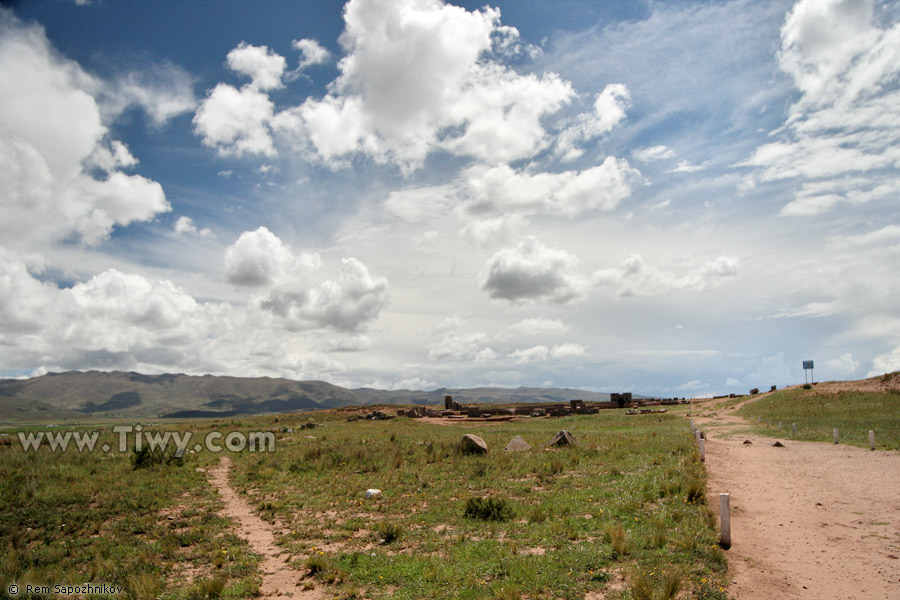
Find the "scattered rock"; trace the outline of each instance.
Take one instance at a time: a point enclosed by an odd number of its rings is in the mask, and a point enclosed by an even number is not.
[[[752,445],[752,442],[749,440],[745,440],[743,443],[743,445]]]
[[[526,451],[531,449],[531,445],[520,436],[517,435],[506,445],[505,450],[508,451]]]
[[[395,416],[386,414],[380,411],[373,411],[368,413],[355,415],[351,416],[347,418],[347,422],[351,422],[359,420],[375,420],[377,421],[394,419]]]
[[[469,454],[485,454],[489,451],[486,442],[479,436],[472,434],[465,434],[460,442],[460,446],[463,452]]]
[[[772,446],[777,447],[786,447],[780,441],[776,441],[776,442],[772,444]]]
[[[366,499],[381,499],[383,496],[382,491],[379,489],[371,488],[366,490],[365,495]]]
[[[571,433],[566,430],[561,430],[548,442],[547,446],[573,446],[577,445],[577,440]]]

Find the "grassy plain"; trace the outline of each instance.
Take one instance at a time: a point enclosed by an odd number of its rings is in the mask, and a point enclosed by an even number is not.
[[[232,454],[234,484],[280,535],[278,542],[299,576],[331,598],[484,598],[579,599],[595,597],[647,600],[675,597],[725,599],[726,559],[716,544],[715,522],[705,502],[705,475],[685,419],[670,415],[625,416],[620,410],[558,419],[524,419],[501,425],[444,426],[407,419],[346,422],[348,412],[332,412],[236,419],[216,424],[221,432],[291,428],[293,433],[279,433],[275,452]],[[14,581],[46,584],[100,582],[125,586],[125,597],[140,599],[253,598],[259,585],[258,559],[234,533],[233,523],[217,514],[221,505],[204,472],[219,457],[207,451],[186,455],[182,464],[164,462],[135,470],[130,453],[24,452],[17,444],[0,450],[0,594]],[[486,456],[461,454],[456,445],[465,432],[482,436],[491,450]],[[570,430],[579,441],[578,447],[547,449],[542,446],[560,429]],[[529,452],[506,453],[502,447],[517,434],[534,446]],[[213,426],[207,422],[177,425],[199,437]],[[369,487],[383,490],[382,500],[367,500],[363,494]],[[115,446],[118,440],[107,430],[100,438]],[[299,430],[310,418],[319,424],[315,429]]]
[[[793,439],[812,441],[829,442],[833,440],[833,428],[838,428],[840,443],[869,447],[868,431],[874,430],[876,438],[876,447],[880,449],[900,450],[900,391],[892,390],[879,392],[859,391],[824,391],[813,386],[809,389],[799,388],[779,391],[751,403],[738,410],[737,414],[758,425],[757,431],[771,436],[783,436],[792,432],[791,424],[796,422],[797,432]],[[783,425],[780,431],[777,426],[779,422]]]
[[[121,598],[187,600],[209,597],[208,590],[216,590],[216,598],[250,598],[258,585],[257,556],[248,553],[246,543],[231,533],[230,522],[217,514],[221,504],[201,470],[217,459],[212,453],[186,455],[181,465],[173,463],[134,468],[132,451],[103,453],[99,448],[105,442],[117,450],[119,437],[104,427],[94,452],[78,452],[73,442],[66,452],[51,452],[46,441],[38,452],[24,452],[14,431],[9,430],[14,444],[0,449],[0,597],[46,598],[40,594],[8,596],[9,584],[47,586],[62,584],[104,583],[123,587]],[[20,427],[17,431],[95,431],[100,425]]]
[[[596,415],[551,419],[525,419],[494,426],[458,427],[424,423],[404,418],[389,421],[327,422],[307,435],[295,434],[282,441],[276,453],[241,456],[235,463],[236,483],[249,494],[262,515],[283,527],[281,542],[295,558],[293,564],[334,587],[338,598],[583,598],[589,593],[618,587],[624,575],[627,585],[607,597],[637,598],[671,598],[679,589],[697,598],[724,598],[726,558],[716,544],[713,519],[705,503],[705,476],[685,419],[666,415],[625,416],[621,411],[606,411]],[[491,451],[485,456],[462,454],[456,447],[465,432],[483,436]],[[580,442],[575,448],[542,448],[561,428],[571,431]],[[530,452],[505,452],[502,448],[517,434],[534,446]],[[385,497],[378,502],[364,499],[366,488],[382,489]],[[493,501],[481,519],[476,516],[487,499]]]

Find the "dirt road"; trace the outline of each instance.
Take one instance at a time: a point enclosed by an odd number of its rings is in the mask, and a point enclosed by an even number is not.
[[[234,519],[238,526],[237,535],[247,540],[252,551],[264,557],[261,566],[263,580],[260,589],[261,598],[280,600],[318,600],[322,595],[317,589],[308,589],[300,583],[303,574],[290,567],[285,561],[282,550],[276,544],[272,527],[256,515],[248,504],[230,485],[228,475],[231,465],[230,459],[226,456],[221,458],[217,466],[209,472],[211,482],[217,489],[225,505],[223,514]]]
[[[871,451],[851,446],[792,441],[786,432],[782,448],[772,446],[776,439],[741,433],[748,425],[736,415],[719,416],[693,418],[696,425],[707,434],[706,465],[709,476],[709,504],[718,512],[718,493],[731,493],[733,547],[727,552],[733,580],[729,588],[729,597],[739,600],[900,600],[900,453]]]

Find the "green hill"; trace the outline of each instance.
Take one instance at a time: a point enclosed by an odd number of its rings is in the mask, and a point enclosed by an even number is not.
[[[149,375],[133,372],[70,371],[21,380],[0,380],[0,415],[15,414],[23,418],[58,418],[78,416],[161,418],[199,418],[311,410],[370,404],[382,404],[443,406],[444,397],[449,395],[462,404],[558,403],[576,399],[588,401],[608,401],[608,394],[571,389],[549,388],[443,388],[431,391],[390,391],[365,388],[350,390],[321,381],[298,381],[280,378],[245,378],[224,376],[171,374]]]

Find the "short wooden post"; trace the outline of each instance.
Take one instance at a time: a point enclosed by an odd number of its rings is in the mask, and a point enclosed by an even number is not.
[[[795,437],[796,435],[796,423],[792,423],[792,437]]]
[[[719,493],[720,503],[720,546],[724,549],[728,550],[731,546],[730,513],[730,494],[726,493]]]
[[[838,428],[833,428],[833,434],[834,444],[838,444],[839,442],[839,435]]]
[[[782,429],[782,421],[779,421],[778,424],[779,431],[780,430]]]
[[[701,462],[705,462],[705,442],[706,440],[701,438],[699,441],[699,445],[700,457]]]
[[[870,449],[874,451],[875,449],[875,434],[873,430],[869,430],[868,434],[869,438]]]

